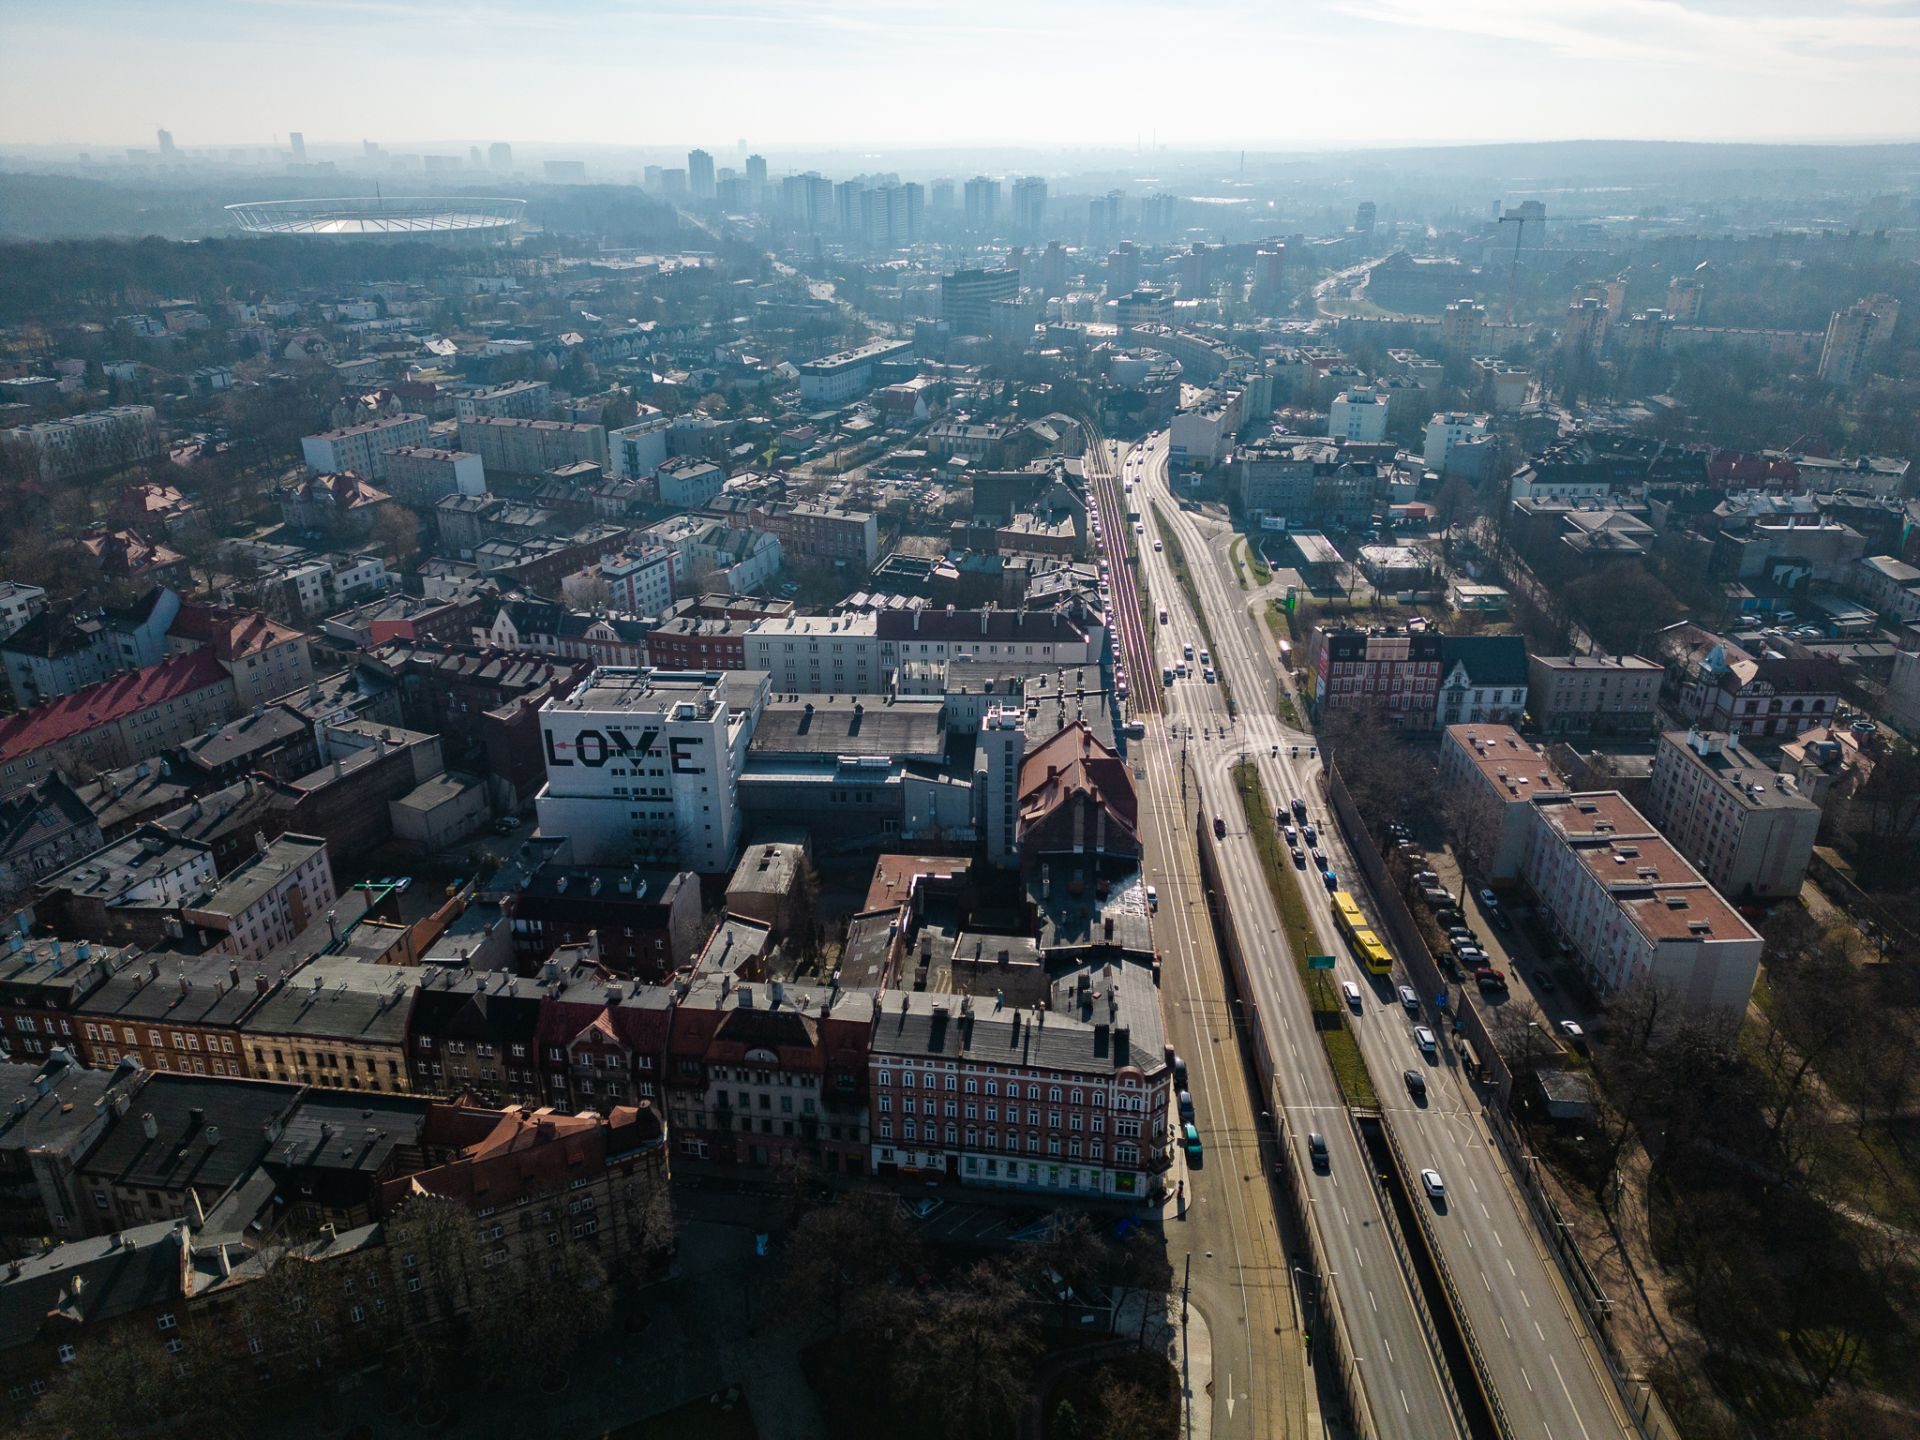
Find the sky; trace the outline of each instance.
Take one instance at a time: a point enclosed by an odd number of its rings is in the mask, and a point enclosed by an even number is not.
[[[1920,138],[1920,0],[1170,0],[529,0],[0,0],[0,51],[12,57],[0,95],[0,145],[151,146],[160,125],[183,147],[280,144],[296,129],[315,146],[377,138],[390,148],[476,142],[726,148],[739,138],[771,155],[783,145],[950,146],[976,143],[1129,147],[1150,136],[1164,145],[1307,149],[1402,143],[1593,138],[1844,142]]]

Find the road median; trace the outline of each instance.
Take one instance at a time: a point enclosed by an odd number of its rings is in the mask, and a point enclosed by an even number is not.
[[[1305,896],[1282,846],[1274,820],[1274,811],[1255,764],[1242,762],[1233,767],[1233,781],[1270,895],[1281,918],[1284,938],[1309,1001],[1314,1025],[1347,1105],[1358,1108],[1378,1109],[1378,1096],[1336,990],[1327,972],[1308,968],[1308,957],[1319,950]]]

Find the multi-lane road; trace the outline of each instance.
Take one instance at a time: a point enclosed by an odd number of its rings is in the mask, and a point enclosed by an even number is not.
[[[1309,801],[1325,852],[1345,888],[1372,902],[1319,793],[1312,735],[1282,725],[1271,701],[1282,676],[1258,608],[1268,597],[1241,588],[1225,560],[1232,533],[1223,523],[1180,509],[1169,491],[1164,433],[1125,455],[1123,473],[1147,524],[1140,549],[1153,605],[1170,616],[1143,639],[1152,655],[1129,655],[1134,687],[1158,685],[1162,666],[1207,643],[1163,552],[1153,551],[1155,507],[1179,539],[1209,624],[1214,669],[1232,687],[1240,715],[1230,720],[1221,687],[1197,677],[1181,680],[1159,697],[1166,719],[1150,724],[1148,786],[1177,786],[1184,768],[1205,806],[1228,822],[1220,853],[1228,896],[1242,936],[1274,936],[1250,965],[1256,1021],[1264,1026],[1291,1137],[1315,1129],[1327,1137],[1332,1163],[1309,1183],[1310,1202],[1326,1242],[1379,1435],[1433,1436],[1452,1433],[1456,1425],[1369,1177],[1370,1161],[1355,1137],[1318,1044],[1251,841],[1247,836],[1229,771],[1238,760],[1253,760],[1277,804],[1297,795]],[[1438,1169],[1446,1181],[1448,1201],[1431,1212],[1429,1226],[1512,1434],[1550,1440],[1600,1440],[1634,1433],[1482,1117],[1479,1099],[1444,1045],[1431,1061],[1412,1042],[1414,1019],[1441,1030],[1429,996],[1418,1018],[1405,1012],[1393,988],[1367,977],[1341,944],[1319,884],[1305,887],[1319,944],[1364,996],[1352,1025],[1402,1154],[1410,1167]],[[1400,1077],[1409,1068],[1425,1074],[1429,1099],[1414,1104]],[[1121,634],[1128,652],[1143,641]]]

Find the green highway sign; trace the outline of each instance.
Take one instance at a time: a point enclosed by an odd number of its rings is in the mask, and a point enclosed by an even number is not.
[[[1335,968],[1336,961],[1334,955],[1310,955],[1307,959],[1307,963],[1310,970],[1331,970]]]

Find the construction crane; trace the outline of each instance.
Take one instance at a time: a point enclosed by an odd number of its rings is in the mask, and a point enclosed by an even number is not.
[[[1505,324],[1511,326],[1513,321],[1515,293],[1518,265],[1527,223],[1545,224],[1545,205],[1537,201],[1528,201],[1501,214],[1498,224],[1514,223],[1516,227],[1516,239],[1510,271],[1505,310]]]

